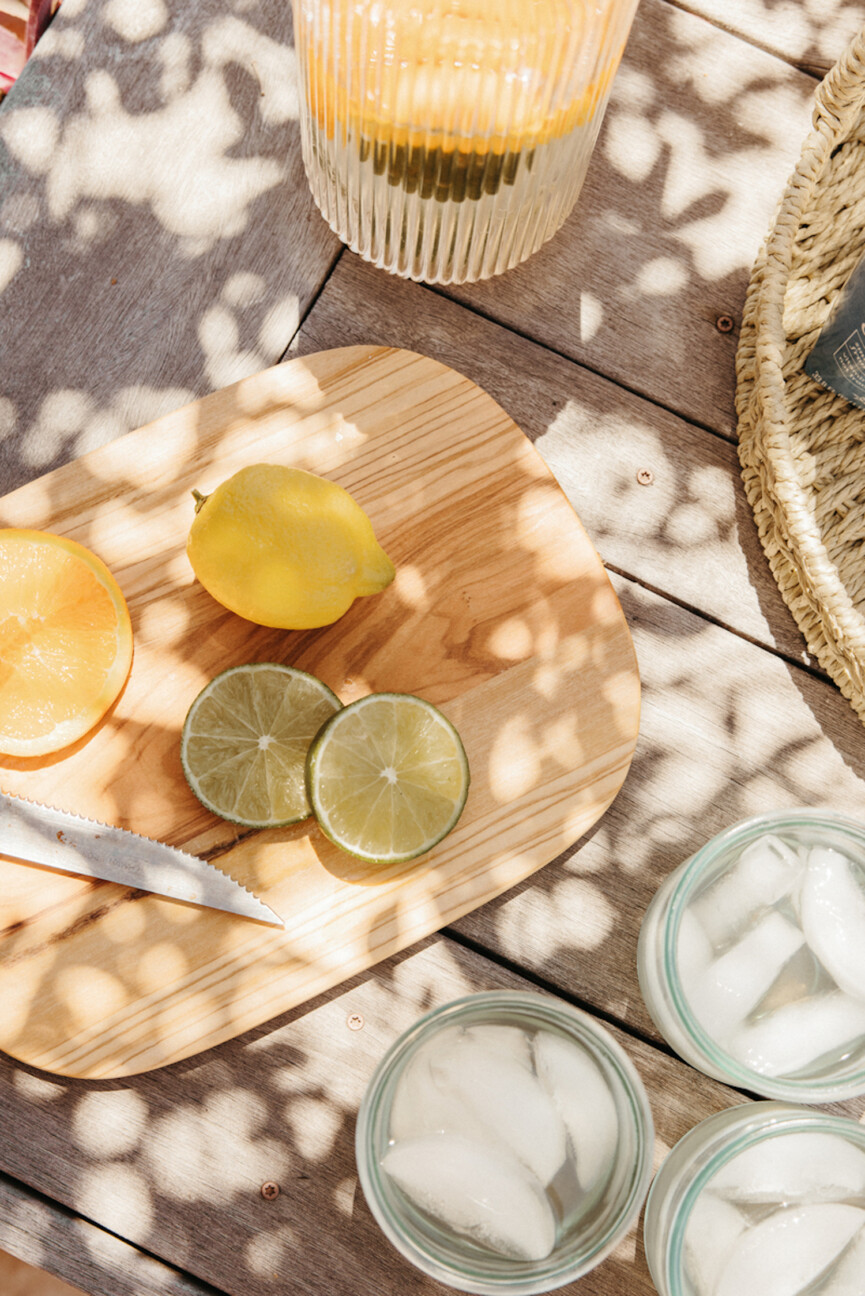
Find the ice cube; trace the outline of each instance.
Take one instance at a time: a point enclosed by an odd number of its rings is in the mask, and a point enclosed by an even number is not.
[[[555,1222],[552,1210],[539,1184],[509,1152],[475,1142],[457,1134],[433,1134],[405,1140],[389,1148],[382,1160],[383,1169],[417,1206],[451,1229],[499,1253],[525,1260],[538,1261],[550,1254],[555,1243]]]
[[[543,1185],[549,1183],[565,1160],[567,1147],[564,1125],[548,1094],[534,1074],[511,1056],[467,1034],[430,1057],[430,1068],[433,1079],[443,1092],[453,1096],[473,1113],[492,1139],[510,1148]]]
[[[395,1090],[390,1113],[389,1132],[391,1139],[396,1141],[420,1135],[446,1131],[478,1138],[487,1138],[487,1131],[474,1110],[449,1088],[437,1082],[432,1073],[431,1061],[435,1054],[434,1048],[427,1046],[418,1050],[400,1075]]]
[[[466,1037],[478,1043],[484,1044],[491,1049],[506,1054],[530,1070],[532,1065],[531,1048],[528,1037],[522,1029],[512,1026],[484,1023],[468,1027],[465,1032]]]
[[[858,1233],[849,1247],[842,1255],[836,1266],[831,1269],[824,1284],[819,1287],[819,1296],[862,1296],[865,1291],[865,1228]]]
[[[711,963],[702,976],[698,976],[685,986],[685,992],[695,1015],[711,1036],[722,1041],[739,1026],[772,986],[784,966],[804,942],[800,929],[776,911],[768,911],[756,926],[723,954]]]
[[[829,848],[821,847],[810,850],[801,898],[801,917],[805,937],[811,949],[840,988],[850,995],[865,999],[865,895],[849,860],[842,854]]]
[[[711,1180],[710,1189],[730,1201],[756,1205],[775,1203],[812,1204],[865,1196],[865,1153],[838,1134],[815,1131],[778,1133],[762,1140],[732,1159]]]
[[[685,1268],[696,1296],[713,1296],[719,1276],[728,1259],[734,1245],[745,1228],[747,1221],[740,1211],[729,1202],[716,1196],[710,1191],[704,1191],[698,1198],[689,1215],[683,1242],[683,1256]]]
[[[781,973],[754,1010],[752,1017],[758,1019],[790,1003],[799,1001],[811,995],[827,992],[834,989],[834,984],[817,961],[807,944],[803,944],[785,965]]]
[[[753,916],[774,905],[794,891],[803,873],[804,865],[798,854],[774,834],[767,833],[746,847],[735,864],[693,901],[691,906],[715,947],[722,947],[747,927]]]
[[[619,1121],[614,1098],[599,1068],[592,1058],[577,1045],[544,1030],[534,1037],[534,1054],[537,1073],[563,1121],[571,1141],[575,1159],[577,1180],[583,1192],[589,1192],[609,1170],[615,1151],[619,1134]]]
[[[705,930],[692,908],[686,908],[681,916],[677,940],[676,961],[680,979],[684,985],[705,971],[712,959],[713,947]]]
[[[714,1296],[795,1296],[818,1278],[850,1242],[865,1221],[865,1210],[847,1204],[818,1204],[788,1209],[781,1208],[747,1230],[735,1244],[717,1284]]]
[[[826,1055],[847,1050],[865,1035],[865,1002],[847,995],[839,990],[787,1004],[736,1031],[726,1043],[727,1051],[745,1065],[759,1074],[771,1076],[786,1076],[804,1070]]]

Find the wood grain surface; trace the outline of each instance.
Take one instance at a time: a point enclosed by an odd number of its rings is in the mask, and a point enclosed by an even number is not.
[[[136,651],[127,688],[106,723],[78,748],[39,764],[5,758],[3,787],[208,854],[285,918],[286,932],[8,861],[0,868],[0,1044],[13,1055],[50,1071],[88,1077],[130,1074],[176,1060],[252,1027],[405,946],[522,880],[579,838],[602,814],[625,778],[638,731],[639,685],[630,633],[608,578],[582,526],[539,455],[500,407],[468,380],[439,363],[405,351],[357,346],[302,358],[255,376],[84,457],[0,500],[0,521],[68,533],[100,552],[128,596]],[[334,849],[312,822],[245,836],[202,809],[183,781],[178,752],[179,731],[188,706],[206,681],[230,663],[280,659],[317,674],[346,702],[375,689],[420,693],[449,714],[463,736],[473,776],[467,809],[449,837],[419,862],[373,869]],[[266,630],[224,611],[194,580],[184,550],[195,483],[205,491],[251,462],[281,462],[321,472],[344,485],[366,509],[399,574],[385,594],[361,600],[335,626],[303,634]]]
[[[0,473],[6,489],[277,361],[342,248],[310,197],[302,166],[290,4],[285,0],[208,0],[168,5],[156,0],[77,0],[63,4],[2,108],[0,119]]]
[[[865,23],[865,4],[860,0],[835,0],[825,4],[802,3],[778,5],[750,0],[685,0],[681,7],[706,18],[729,31],[789,60],[816,77],[822,77],[840,56],[846,44]]]

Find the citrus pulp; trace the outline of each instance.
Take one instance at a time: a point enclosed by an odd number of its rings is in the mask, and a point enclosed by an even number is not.
[[[85,735],[114,703],[128,675],[132,658],[132,630],[125,599],[114,577],[100,558],[74,540],[38,530],[0,528],[0,752],[17,757],[41,756],[62,749]]]

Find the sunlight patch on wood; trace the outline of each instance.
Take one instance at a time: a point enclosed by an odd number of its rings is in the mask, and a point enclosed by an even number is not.
[[[222,298],[229,306],[242,309],[247,308],[266,298],[267,294],[267,282],[263,275],[247,272],[238,272],[231,275],[224,285],[220,294]]]
[[[244,350],[239,347],[240,331],[238,322],[234,314],[223,306],[215,304],[204,311],[200,319],[197,331],[198,340],[205,357],[205,371],[209,384],[215,389],[226,386],[257,373],[264,365],[264,357],[256,350]]]
[[[675,295],[684,289],[688,282],[688,270],[681,260],[669,257],[658,257],[644,263],[639,270],[636,281],[636,287],[643,296],[651,297]]]
[[[279,357],[300,325],[300,307],[298,295],[290,293],[271,306],[265,315],[258,332],[258,341],[265,357],[263,364],[270,363],[269,357]]]
[[[40,175],[45,174],[52,162],[57,145],[60,129],[56,115],[51,108],[34,106],[21,108],[14,112],[5,114],[0,124],[0,136],[14,158],[33,174]]]
[[[135,0],[134,5],[125,0],[109,0],[102,11],[102,20],[120,36],[129,43],[138,43],[156,36],[166,27],[170,14],[164,0]]]
[[[99,1220],[101,1227],[131,1240],[144,1241],[152,1228],[154,1217],[154,1207],[150,1188],[144,1176],[130,1165],[120,1164],[106,1164],[84,1169],[75,1198],[76,1208],[86,1217]]]
[[[0,294],[4,291],[21,267],[24,261],[24,254],[21,245],[9,238],[2,238],[0,242]]]
[[[358,1180],[354,1176],[341,1181],[337,1186],[334,1192],[334,1202],[339,1211],[348,1218],[352,1218],[358,1184]]]
[[[627,179],[637,184],[644,183],[652,173],[660,157],[662,144],[657,132],[652,123],[646,118],[635,113],[619,110],[611,115],[604,137],[603,148],[605,157],[612,167]]]
[[[401,564],[397,569],[394,585],[394,590],[398,597],[406,606],[420,610],[426,610],[430,602],[425,580],[421,569],[413,564]]]
[[[144,951],[136,962],[133,973],[135,981],[142,992],[146,994],[155,993],[167,989],[174,984],[179,984],[188,971],[188,960],[178,944],[162,941],[151,946]]]
[[[503,805],[529,793],[540,781],[542,766],[542,759],[536,738],[531,731],[528,718],[523,715],[508,717],[502,724],[495,738],[490,755],[489,780],[493,799]]]
[[[152,1123],[144,1152],[147,1166],[162,1195],[183,1202],[205,1202],[211,1205],[226,1205],[238,1194],[259,1188],[262,1182],[279,1179],[290,1171],[291,1157],[283,1141],[261,1135],[268,1125],[269,1115],[267,1104],[259,1096],[244,1088],[233,1087],[210,1094],[200,1106],[183,1105]]]
[[[286,1263],[291,1267],[293,1255],[302,1244],[295,1231],[288,1225],[283,1225],[272,1232],[260,1232],[247,1243],[244,1252],[245,1262],[252,1274],[264,1280],[279,1278],[279,1269]]]
[[[141,938],[146,928],[146,916],[140,905],[130,903],[117,906],[104,915],[101,924],[101,932],[106,939],[119,945],[131,943]]]
[[[55,974],[56,997],[65,1005],[76,1029],[83,1030],[98,1023],[101,1019],[123,1010],[128,1001],[127,993],[121,981],[111,973],[98,968],[80,965],[60,968]]]
[[[245,383],[234,393],[238,409],[248,416],[270,414],[274,408],[290,412],[291,421],[295,422],[322,411],[325,401],[325,394],[320,384],[302,359],[285,365],[275,365],[256,376],[254,381]]]
[[[596,949],[608,939],[616,922],[616,912],[602,891],[587,878],[570,876],[557,883],[550,894],[527,892],[499,909],[496,918],[496,939],[509,957],[519,958],[528,946],[541,951],[550,959],[558,948],[587,951]]]
[[[283,179],[283,165],[272,158],[237,158],[229,155],[242,139],[244,125],[234,109],[221,71],[206,67],[186,93],[145,115],[126,112],[116,79],[103,68],[91,72],[86,81],[87,109],[66,120],[59,143],[53,113],[45,120],[45,110],[31,109],[14,114],[2,133],[16,157],[31,169],[47,174],[47,201],[53,219],[66,220],[80,202],[90,199],[148,205],[165,230],[189,242],[188,251],[199,256],[220,239],[234,237],[246,227],[249,204]]]
[[[23,1071],[15,1070],[13,1074],[13,1085],[16,1090],[26,1096],[28,1100],[38,1103],[54,1101],[66,1092],[66,1086],[45,1076]]]
[[[43,468],[57,458],[67,443],[73,440],[86,424],[94,408],[92,400],[86,393],[72,388],[54,390],[44,398],[36,422],[28,432],[21,449],[22,459],[33,468]]]
[[[604,308],[601,299],[588,291],[584,290],[580,292],[579,309],[580,338],[582,342],[590,342],[601,329],[604,318]]]
[[[763,141],[720,153],[698,124],[669,108],[660,114],[656,127],[669,156],[661,201],[661,216],[672,225],[671,233],[690,251],[697,274],[711,282],[750,268],[753,258],[754,211],[772,211],[777,200],[779,160],[778,131],[788,149],[791,136],[804,138],[808,124],[808,106],[792,88],[781,86],[751,96],[747,120],[759,120]],[[711,215],[700,215],[701,206],[711,206]]]
[[[221,68],[228,64],[238,63],[256,78],[260,86],[260,99],[259,110],[267,123],[276,124],[297,120],[299,115],[297,62],[293,48],[272,39],[238,17],[225,17],[219,21],[212,23],[205,31],[202,43],[203,56],[210,65]]]
[[[76,1105],[71,1124],[72,1136],[78,1147],[91,1156],[103,1159],[125,1156],[135,1150],[146,1130],[149,1108],[143,1098],[131,1088],[105,1092],[94,1091],[83,1095]]]
[[[490,650],[501,659],[509,661],[521,661],[531,655],[533,647],[533,635],[524,618],[509,618],[494,627],[489,637],[488,645]]]
[[[310,1095],[296,1098],[287,1106],[284,1113],[286,1122],[292,1130],[295,1144],[300,1155],[309,1161],[320,1161],[330,1156],[344,1120],[344,1113],[336,1109],[331,1102]]]
[[[194,52],[193,45],[186,33],[181,31],[171,31],[165,35],[159,43],[156,53],[156,57],[160,67],[158,82],[162,98],[167,101],[178,98],[188,91],[192,80],[192,63]]]

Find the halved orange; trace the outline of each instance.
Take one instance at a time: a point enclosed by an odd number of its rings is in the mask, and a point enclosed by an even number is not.
[[[125,683],[132,661],[132,630],[127,606],[119,585],[102,560],[78,542],[46,532],[24,529],[0,528],[0,753],[27,758],[57,751],[84,736],[110,708]]]

